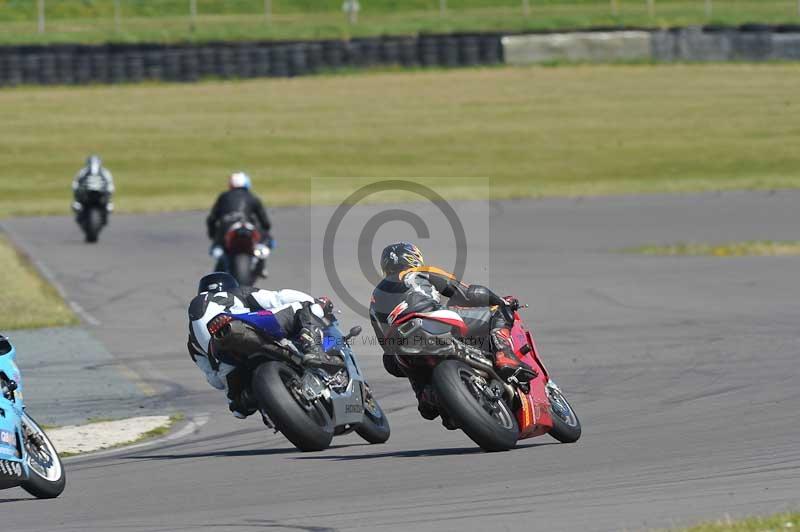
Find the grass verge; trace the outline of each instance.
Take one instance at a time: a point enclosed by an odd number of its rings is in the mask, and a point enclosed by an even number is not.
[[[26,258],[18,252],[0,232],[0,281],[4,287],[0,294],[0,330],[21,329],[73,325],[78,323],[78,319],[63,300],[54,287],[44,280]]]
[[[155,41],[160,42],[234,40],[343,38],[391,34],[412,34],[422,32],[502,31],[510,32],[598,27],[659,27],[707,23],[733,25],[749,22],[776,23],[797,23],[797,6],[795,0],[714,0],[712,13],[707,13],[705,2],[694,0],[656,0],[652,14],[643,0],[616,0],[617,10],[614,14],[610,0],[531,0],[526,14],[522,0],[448,0],[446,12],[439,12],[440,2],[433,0],[373,0],[362,2],[357,24],[350,25],[341,10],[342,2],[338,0],[311,1],[273,0],[271,20],[265,19],[263,0],[202,0],[198,2],[198,15],[192,24],[186,0],[161,0],[157,2],[122,0],[120,24],[116,25],[112,0],[48,2],[46,33],[37,32],[36,2],[0,0],[0,42],[14,44],[58,42],[82,42],[87,43]]]
[[[794,512],[788,512],[765,517],[752,517],[741,520],[734,521],[729,518],[722,520],[697,525],[687,528],[674,531],[676,532],[776,532],[797,530],[800,526],[800,513]]]
[[[625,249],[629,253],[660,256],[704,256],[727,257],[756,256],[795,256],[800,255],[800,241],[745,241],[720,244],[682,243],[664,246],[655,246],[651,245]]]
[[[71,178],[88,153],[100,153],[115,176],[118,189],[115,204],[121,212],[208,209],[231,171],[242,169],[250,172],[256,189],[270,205],[305,205],[310,199],[310,178],[329,177],[333,193],[363,178],[451,179],[462,183],[453,196],[477,197],[470,179],[489,180],[494,199],[737,189],[793,188],[800,186],[800,93],[796,89],[800,64],[722,64],[714,65],[512,67],[442,71],[387,72],[350,76],[329,76],[173,85],[20,88],[0,91],[4,127],[0,131],[0,215],[68,214]]]

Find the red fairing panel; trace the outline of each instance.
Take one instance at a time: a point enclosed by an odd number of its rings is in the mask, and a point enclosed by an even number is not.
[[[538,375],[530,382],[530,391],[527,395],[518,390],[521,407],[517,412],[517,419],[520,429],[520,439],[530,438],[548,433],[553,427],[549,400],[546,393],[545,386],[549,379],[547,372],[538,357],[532,335],[524,326],[517,314],[511,332],[511,339],[514,350],[517,356],[537,371]],[[526,345],[530,347],[530,351],[525,354],[521,353]]]

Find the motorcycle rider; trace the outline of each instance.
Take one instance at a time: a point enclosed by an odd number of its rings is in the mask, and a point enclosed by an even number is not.
[[[428,312],[446,308],[457,313],[467,326],[468,332],[464,339],[470,344],[479,346],[493,356],[498,375],[506,379],[513,376],[520,380],[530,380],[536,373],[516,356],[510,341],[510,329],[513,324],[511,314],[520,305],[516,299],[500,297],[486,287],[479,285],[468,285],[460,281],[452,274],[438,268],[425,266],[422,254],[418,247],[411,243],[401,242],[386,247],[381,254],[380,264],[384,277],[373,291],[370,307],[370,319],[379,342],[384,348],[383,360],[385,369],[394,376],[408,378],[417,397],[420,414],[427,419],[435,419],[439,413],[429,382],[429,372],[399,367],[385,336],[394,321],[405,314],[415,312]],[[441,296],[448,297],[448,306],[444,306],[441,301]],[[443,422],[449,429],[448,420],[443,418]]]
[[[73,180],[72,185],[74,199],[72,207],[80,223],[81,214],[84,210],[84,205],[88,198],[89,192],[97,192],[101,194],[102,200],[105,205],[105,212],[103,218],[103,224],[107,224],[107,214],[113,211],[114,207],[113,203],[111,199],[115,189],[112,173],[102,165],[102,161],[100,157],[96,155],[90,155],[86,161],[86,165],[78,171]]]
[[[321,350],[323,317],[330,316],[333,308],[332,303],[326,298],[315,299],[303,292],[287,289],[274,291],[240,286],[232,275],[222,272],[216,272],[205,276],[199,281],[198,294],[191,301],[188,309],[189,323],[189,336],[187,346],[190,357],[203,372],[209,384],[217,389],[226,391],[230,409],[235,417],[243,419],[257,410],[254,400],[246,392],[247,387],[237,366],[225,361],[230,351],[240,355],[265,350],[268,342],[239,322],[223,337],[210,335],[208,324],[221,313],[240,314],[259,310],[271,311],[281,327],[286,338],[275,341],[274,351],[298,364],[312,366],[343,366],[343,361],[337,357],[329,355]]]
[[[251,192],[251,179],[245,172],[235,172],[229,176],[229,190],[220,194],[216,200],[206,221],[208,237],[212,240],[211,255],[217,259],[216,271],[223,270],[222,258],[224,254],[223,243],[226,232],[233,224],[240,221],[252,223],[259,231],[262,236],[259,246],[270,248],[274,247],[274,242],[270,236],[271,224],[265,209],[260,199]],[[260,266],[262,276],[266,277],[266,261],[262,259]]]

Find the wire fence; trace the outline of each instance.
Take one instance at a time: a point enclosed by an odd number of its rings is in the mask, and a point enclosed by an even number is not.
[[[515,30],[618,25],[682,25],[715,22],[734,24],[746,22],[785,23],[800,23],[800,0],[0,0],[0,41],[20,41],[71,39],[92,41],[157,39],[253,37],[304,38],[437,31]]]

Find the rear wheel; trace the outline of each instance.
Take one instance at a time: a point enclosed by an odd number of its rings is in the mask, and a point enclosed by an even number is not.
[[[552,381],[547,384],[546,389],[547,394],[550,401],[553,423],[553,427],[549,433],[554,438],[563,443],[574,443],[581,437],[581,425],[579,419],[559,388]]]
[[[55,448],[45,433],[33,419],[26,413],[22,419],[30,478],[22,483],[21,487],[31,494],[38,498],[56,498],[63,492],[66,482],[66,478],[63,466]]]
[[[303,451],[318,451],[327,448],[331,443],[334,431],[332,419],[325,406],[320,400],[308,401],[302,396],[301,389],[300,376],[296,370],[281,362],[266,362],[255,370],[252,381],[252,387],[261,408],[266,411],[278,430],[298,448]]]
[[[445,360],[433,370],[432,383],[439,403],[453,422],[457,424],[469,437],[485,451],[504,451],[515,447],[519,434],[519,430],[516,418],[506,402],[496,392],[494,387],[463,362],[455,360]]]
[[[386,416],[377,401],[372,395],[371,391],[368,385],[364,382],[364,420],[355,430],[363,439],[372,444],[381,444],[386,442],[390,436],[390,427]]]
[[[254,279],[252,268],[252,256],[248,254],[235,254],[231,262],[232,264],[232,274],[242,286],[252,286]]]

